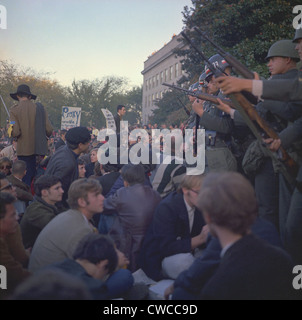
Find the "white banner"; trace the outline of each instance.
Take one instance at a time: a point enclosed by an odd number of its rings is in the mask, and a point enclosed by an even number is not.
[[[101,109],[106,119],[106,125],[107,129],[111,129],[115,131],[116,131],[116,126],[115,122],[114,117],[111,112],[107,109]]]
[[[63,106],[62,109],[61,127],[61,131],[63,129],[65,129],[67,130],[71,128],[80,126],[81,114],[81,108]]]

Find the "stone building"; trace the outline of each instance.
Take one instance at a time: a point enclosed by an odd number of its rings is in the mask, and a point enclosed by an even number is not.
[[[183,73],[181,66],[181,61],[184,57],[176,57],[172,50],[185,47],[183,43],[177,40],[182,36],[180,35],[173,35],[171,40],[159,50],[152,53],[144,63],[144,70],[141,72],[143,76],[143,90],[142,113],[142,123],[147,124],[152,113],[152,112],[156,107],[154,101],[161,98],[164,92],[169,89],[161,84],[164,82],[177,84],[177,81],[182,77]]]

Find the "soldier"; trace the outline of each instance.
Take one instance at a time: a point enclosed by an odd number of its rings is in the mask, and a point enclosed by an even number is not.
[[[199,99],[196,99],[193,104],[193,109],[200,117],[200,124],[206,131],[206,165],[208,170],[213,171],[221,170],[232,171],[237,171],[237,163],[235,158],[230,149],[232,141],[233,121],[230,116],[217,108],[216,105],[209,101],[203,101]],[[213,77],[213,73],[206,67],[205,69],[207,86],[207,93],[223,98],[223,96],[219,89],[216,85]],[[216,68],[224,72],[229,73],[231,72],[231,67],[220,55],[216,54],[209,59],[209,62]]]
[[[274,167],[272,160],[270,157],[264,155],[256,139],[255,141],[246,152],[243,165],[246,173],[254,175],[255,190],[259,206],[259,215],[273,223],[280,231],[282,239],[284,242],[285,232],[284,228],[292,191],[287,184],[282,175],[280,175],[280,195],[279,192],[279,176]],[[297,67],[297,63],[300,59],[298,53],[295,49],[295,44],[290,40],[281,40],[274,43],[270,48],[267,55],[268,64],[267,65],[271,74],[270,81],[277,79],[293,79],[297,77],[298,72]],[[289,103],[273,100],[263,100],[256,105],[257,111],[271,126],[276,132],[280,132],[280,137],[287,139],[288,134],[286,129],[289,121],[294,121],[300,116],[302,109],[301,103]],[[222,110],[230,114],[234,120],[235,126],[244,124],[244,121],[238,111],[224,104]]]
[[[192,129],[196,124],[196,114],[192,108],[190,115],[187,121],[186,128],[188,129]],[[199,85],[198,81],[190,86],[188,90],[193,92],[197,92]],[[196,100],[196,97],[188,94],[188,98],[191,104]]]
[[[300,70],[299,76],[292,80],[271,80],[261,81],[244,79],[240,79],[232,77],[219,77],[216,81],[218,86],[227,94],[234,92],[239,92],[243,90],[247,90],[260,97],[267,99],[274,99],[284,101],[297,101],[302,100],[301,72]],[[302,264],[302,250],[301,246],[302,240],[302,209],[302,172],[301,161],[300,164],[299,171],[296,179],[297,183],[292,195],[287,217],[285,228],[286,232],[286,248],[291,254],[297,264]],[[280,139],[271,139],[266,141],[271,143],[269,148],[273,151],[277,151],[281,145],[285,148],[298,141],[302,136],[302,116],[293,122],[292,126],[286,128],[286,135],[280,136]],[[295,35],[293,42],[297,42],[296,49],[302,59],[302,29],[297,29]]]
[[[224,94],[229,94],[234,92],[238,92],[245,91],[251,92],[255,95],[264,99],[274,99],[284,101],[293,101],[302,100],[302,77],[298,77],[293,80],[272,81],[264,80],[259,80],[259,77],[256,73],[255,80],[244,79],[233,77],[220,77],[216,79],[217,85],[223,90]],[[297,29],[293,41],[295,43],[297,43],[296,48],[300,56],[300,60],[302,57],[302,29]]]

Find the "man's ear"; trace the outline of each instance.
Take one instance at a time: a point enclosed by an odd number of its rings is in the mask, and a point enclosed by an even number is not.
[[[86,207],[87,203],[85,199],[82,197],[77,200],[77,201],[80,208],[82,208]]]
[[[48,194],[48,190],[47,189],[43,189],[42,191],[41,189],[41,195],[42,197],[46,197]]]

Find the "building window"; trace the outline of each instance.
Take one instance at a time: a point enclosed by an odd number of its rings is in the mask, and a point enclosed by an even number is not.
[[[168,69],[165,69],[165,81],[168,81]]]
[[[172,80],[173,78],[173,65],[172,67],[171,65],[170,70],[169,80]]]
[[[155,76],[153,76],[153,81],[152,88],[156,87],[155,86]]]
[[[162,70],[161,75],[161,83],[165,82],[164,81],[164,72]]]
[[[179,65],[177,62],[175,65],[175,77],[176,79],[179,75]]]
[[[157,74],[156,77],[156,86],[160,85],[159,84],[159,74]]]

